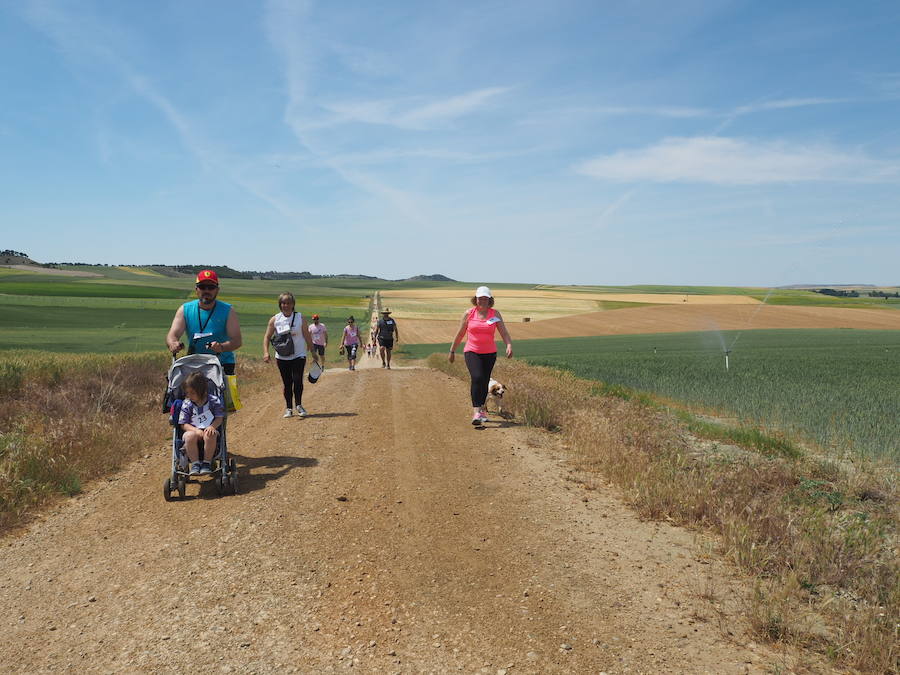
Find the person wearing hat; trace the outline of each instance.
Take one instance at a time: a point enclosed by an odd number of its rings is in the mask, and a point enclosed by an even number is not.
[[[168,349],[175,355],[184,348],[180,338],[187,333],[188,353],[216,354],[226,375],[235,375],[235,358],[234,351],[242,346],[242,337],[238,316],[230,304],[217,300],[219,289],[219,282],[216,272],[212,270],[202,270],[196,275],[195,286],[197,299],[185,303],[177,309],[166,339]]]
[[[449,362],[454,363],[456,350],[465,336],[466,344],[464,351],[465,362],[471,378],[470,394],[473,409],[472,424],[481,427],[488,419],[485,407],[491,375],[497,356],[495,330],[499,332],[506,346],[506,357],[511,358],[513,354],[511,339],[499,312],[493,309],[494,299],[488,286],[479,286],[471,300],[474,307],[463,314],[459,329],[452,343],[449,355]]]
[[[324,366],[325,349],[327,345],[328,338],[326,325],[320,322],[320,318],[318,314],[313,314],[311,318],[312,322],[309,326],[309,332],[312,339],[313,349],[314,353],[320,357],[320,364]]]
[[[391,357],[395,342],[399,342],[399,331],[396,322],[391,316],[391,311],[388,307],[381,310],[382,318],[378,320],[377,327],[377,336],[380,347],[380,354],[382,362],[382,368],[391,369]]]

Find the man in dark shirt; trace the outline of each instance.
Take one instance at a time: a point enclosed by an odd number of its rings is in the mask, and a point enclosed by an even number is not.
[[[383,368],[391,369],[391,355],[396,341],[399,342],[399,331],[395,320],[390,317],[391,312],[389,308],[382,309],[382,317],[377,323],[378,341],[380,348],[380,354]]]

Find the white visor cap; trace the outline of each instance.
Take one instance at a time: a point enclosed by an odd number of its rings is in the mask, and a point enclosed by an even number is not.
[[[485,297],[492,298],[492,294],[490,289],[486,286],[481,286],[476,289],[475,296],[476,298],[481,297]]]

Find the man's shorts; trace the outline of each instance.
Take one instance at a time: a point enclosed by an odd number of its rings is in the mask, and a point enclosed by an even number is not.
[[[313,344],[313,349],[314,353],[324,356],[325,354],[325,345]]]
[[[380,337],[378,341],[380,345],[386,349],[392,350],[394,345],[394,339],[381,338]]]

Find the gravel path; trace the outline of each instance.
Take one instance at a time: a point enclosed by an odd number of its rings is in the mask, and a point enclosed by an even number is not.
[[[695,535],[662,524],[642,522],[608,490],[586,491],[569,470],[551,435],[498,420],[477,431],[468,424],[467,385],[428,369],[368,367],[364,354],[358,371],[331,369],[305,393],[309,419],[281,419],[280,383],[273,367],[269,393],[247,397],[244,410],[230,419],[229,442],[241,472],[241,495],[217,498],[211,484],[189,486],[186,501],[165,503],[160,489],[167,472],[168,450],[160,440],[148,441],[148,456],[58,507],[23,532],[0,540],[0,615],[5,640],[0,645],[0,668],[5,672],[325,672],[616,673],[635,672],[742,673],[792,669],[787,657],[748,640],[733,610],[744,591]]]

